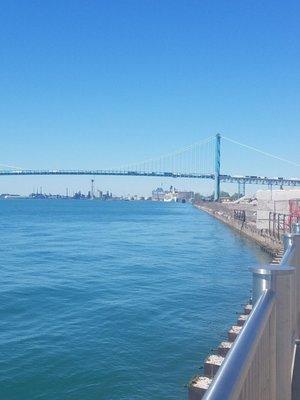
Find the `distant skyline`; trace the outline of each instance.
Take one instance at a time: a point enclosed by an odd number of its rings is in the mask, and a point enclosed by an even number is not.
[[[0,111],[1,149],[0,164],[29,168],[62,169],[113,168],[172,152],[219,132],[241,142],[294,161],[299,161],[300,91],[299,69],[300,65],[299,23],[300,5],[297,1],[242,2],[238,1],[171,1],[157,2],[146,0],[101,1],[55,0],[39,2],[27,0],[10,0],[1,4],[0,23],[0,82],[1,88]],[[300,175],[299,168],[263,156],[224,142],[222,146],[222,169],[224,173],[295,177]],[[214,184],[204,181],[137,178],[96,177],[96,187],[118,194],[149,194],[152,189],[162,184],[166,187],[172,184],[181,189],[210,193]],[[47,192],[64,192],[67,186],[70,190],[89,189],[91,180],[87,177],[2,177],[0,181],[0,192],[29,193],[34,188],[42,186]],[[224,190],[236,191],[235,185],[223,185]]]

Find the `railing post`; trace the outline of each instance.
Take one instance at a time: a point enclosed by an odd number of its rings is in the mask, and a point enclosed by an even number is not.
[[[300,223],[298,222],[293,225],[293,230],[292,230],[294,234],[300,234]]]
[[[267,265],[266,267],[256,268],[255,267],[252,271],[253,275],[252,274],[253,279],[252,288],[252,297],[253,303],[254,305],[266,289],[267,290],[271,288],[271,276],[269,270],[268,271],[269,266]]]
[[[296,311],[295,309],[296,319],[296,335],[299,340],[300,336],[300,224],[298,222],[292,226],[292,232],[291,237],[285,239],[288,243],[292,242],[292,245],[286,249],[288,250],[284,256],[281,264],[293,266],[295,269],[295,303]]]
[[[253,301],[256,302],[264,290],[271,289],[275,294],[275,315],[273,316],[272,327],[269,337],[270,347],[274,348],[274,352],[270,352],[269,356],[270,376],[270,390],[272,394],[271,398],[275,400],[291,400],[291,372],[293,356],[293,349],[295,338],[295,288],[294,281],[295,271],[293,267],[280,266],[268,266],[261,268],[253,269]]]
[[[288,248],[292,246],[293,241],[293,237],[291,233],[285,233],[283,236],[283,241],[284,251],[286,252]]]
[[[274,291],[276,295],[276,329],[275,327],[276,335],[276,400],[291,400],[291,383],[293,356],[293,352],[296,333],[295,332],[295,288],[294,279],[295,275],[294,268],[276,266],[272,272],[271,287]]]

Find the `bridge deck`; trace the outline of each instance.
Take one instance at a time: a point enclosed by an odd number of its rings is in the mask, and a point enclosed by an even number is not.
[[[215,173],[200,173],[157,171],[145,171],[141,170],[137,171],[119,170],[23,170],[14,170],[0,170],[0,176],[8,176],[53,175],[89,175],[94,176],[98,175],[111,176],[136,176],[153,177],[180,178],[203,179],[215,179]],[[251,184],[275,186],[300,186],[300,179],[277,177],[272,178],[256,176],[238,176],[226,174],[222,174],[219,176],[220,182],[236,183],[241,184]]]

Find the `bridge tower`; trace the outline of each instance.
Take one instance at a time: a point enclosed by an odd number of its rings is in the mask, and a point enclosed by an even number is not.
[[[214,201],[219,201],[220,197],[220,153],[221,139],[221,135],[219,134],[216,135],[215,150],[215,184],[214,197]]]

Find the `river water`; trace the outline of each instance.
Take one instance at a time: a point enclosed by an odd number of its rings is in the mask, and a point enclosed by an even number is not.
[[[197,373],[206,355],[226,334],[226,330],[236,319],[235,313],[248,298],[251,285],[250,267],[267,261],[268,257],[256,246],[211,217],[187,204],[143,202],[115,202],[60,200],[2,200],[0,204],[1,225],[0,324],[0,398],[4,400],[97,400],[138,400],[186,399],[186,385],[191,377]]]

